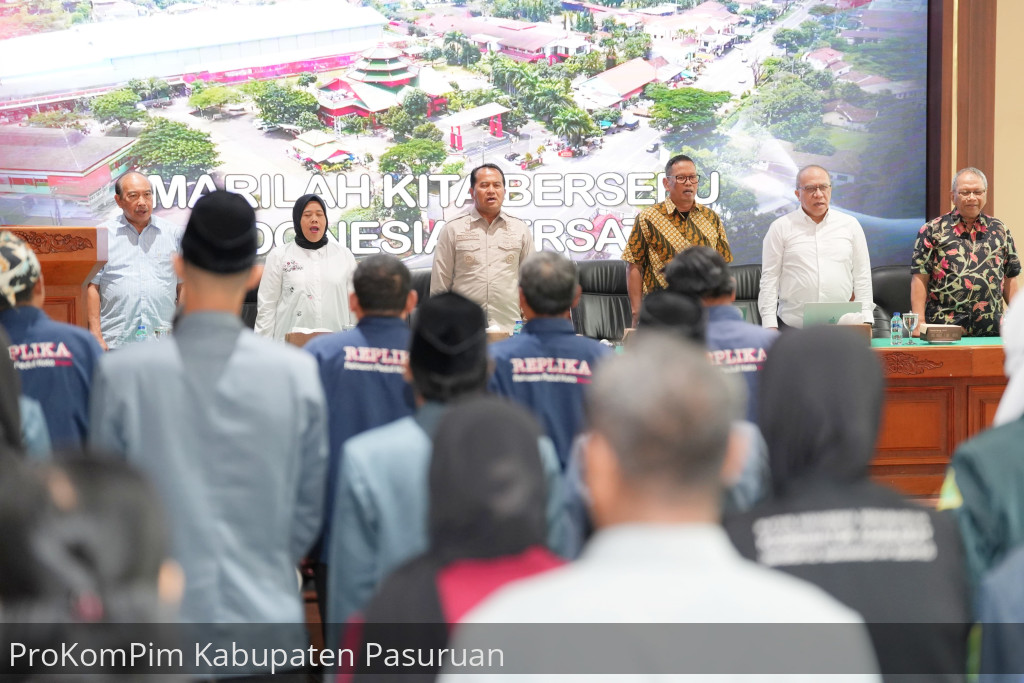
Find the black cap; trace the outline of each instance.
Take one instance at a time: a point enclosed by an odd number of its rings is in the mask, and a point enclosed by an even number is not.
[[[410,344],[410,364],[428,369],[432,372],[443,375],[450,375],[469,371],[486,361],[486,318],[481,307],[465,297],[451,292],[430,297],[419,306]]]
[[[181,243],[182,256],[185,261],[202,269],[213,273],[230,274],[242,271],[252,266],[255,260],[257,247],[257,235],[254,210],[241,195],[218,190],[202,196],[196,203],[189,218]]]

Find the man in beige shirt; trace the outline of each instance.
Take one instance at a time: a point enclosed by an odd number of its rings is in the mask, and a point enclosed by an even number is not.
[[[489,325],[510,331],[521,317],[518,292],[520,263],[534,252],[533,235],[523,221],[509,215],[501,210],[505,194],[504,173],[495,164],[484,164],[472,170],[470,178],[474,206],[469,212],[447,223],[439,236],[433,262],[430,295],[452,291],[479,303],[486,313]]]

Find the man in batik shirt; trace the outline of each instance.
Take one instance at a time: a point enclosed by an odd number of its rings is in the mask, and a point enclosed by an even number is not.
[[[915,335],[927,324],[955,324],[963,327],[967,336],[996,336],[1000,335],[999,324],[1004,308],[1016,292],[1021,266],[1012,237],[1001,221],[981,213],[986,202],[987,179],[979,169],[968,167],[957,172],[952,184],[951,198],[956,209],[931,221],[922,227],[917,237],[912,262],[911,304],[922,323]]]
[[[709,246],[719,252],[728,263],[733,260],[727,237],[720,218],[713,210],[696,203],[696,195],[699,179],[695,164],[689,156],[678,155],[671,158],[666,165],[663,183],[669,195],[664,202],[643,209],[637,216],[622,258],[628,262],[627,287],[632,313],[632,323],[635,328],[643,296],[653,291],[666,288],[667,284],[662,272],[663,268],[679,252],[693,245]]]

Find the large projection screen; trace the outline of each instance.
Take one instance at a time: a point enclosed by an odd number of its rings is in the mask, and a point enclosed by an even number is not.
[[[37,0],[3,9],[0,18],[0,219],[4,224],[93,225],[116,216],[112,181],[128,170],[139,169],[155,181],[158,214],[182,224],[195,197],[216,185],[248,195],[258,210],[262,254],[291,239],[291,205],[298,196],[314,191],[327,201],[333,234],[359,256],[385,251],[415,266],[428,266],[440,226],[468,208],[468,171],[484,161],[500,165],[508,179],[507,211],[532,223],[536,245],[582,259],[619,258],[637,210],[664,197],[660,174],[671,155],[686,152],[698,162],[701,200],[722,215],[736,263],[760,263],[762,239],[773,219],[796,208],[795,172],[807,164],[822,164],[833,176],[832,206],[857,217],[866,231],[873,266],[908,263],[915,233],[927,217],[928,0],[752,0],[658,3],[654,0],[562,0],[433,3],[420,0],[373,1],[364,6],[321,0],[232,5],[168,0],[50,3]]]

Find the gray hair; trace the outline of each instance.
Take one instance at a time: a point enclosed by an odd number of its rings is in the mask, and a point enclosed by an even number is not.
[[[523,262],[520,272],[520,286],[527,304],[539,315],[559,315],[570,309],[576,293],[578,278],[575,264],[569,259],[557,253],[548,251],[539,251],[531,255]]]
[[[795,187],[798,191],[801,187],[801,176],[807,171],[813,169],[819,169],[828,175],[831,183],[831,174],[827,169],[820,165],[815,164],[811,164],[801,168],[796,174],[795,183]]]
[[[961,176],[965,174],[973,174],[977,176],[982,180],[983,188],[986,192],[988,188],[988,183],[987,178],[982,171],[974,167],[966,167],[956,172],[952,180],[951,187],[951,192],[956,192],[958,188],[958,181]]]
[[[624,354],[605,361],[596,372],[585,402],[590,428],[605,437],[615,452],[625,478],[638,484],[658,487],[671,491],[717,488],[733,419],[739,415],[738,395],[721,372],[708,361],[706,351],[696,345],[662,333],[652,332],[634,343]]]

